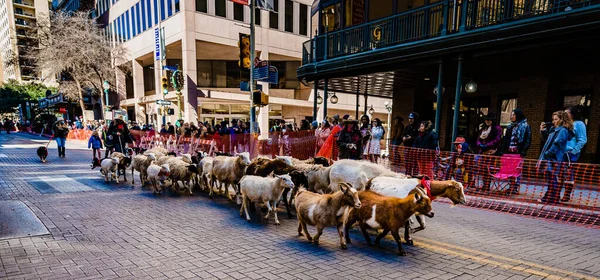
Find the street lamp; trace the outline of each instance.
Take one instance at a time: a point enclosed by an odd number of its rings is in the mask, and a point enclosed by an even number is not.
[[[392,107],[392,102],[386,101],[384,103],[385,107],[388,112],[387,120],[388,136],[386,139],[386,155],[389,156],[389,152],[390,140],[389,135],[391,135],[391,117]]]
[[[373,115],[375,111],[372,104],[370,108],[368,111],[368,113],[372,115],[372,113]]]
[[[473,93],[477,91],[477,85],[474,81],[470,80],[465,86],[465,91],[468,93]]]
[[[108,107],[109,100],[108,95],[110,89],[110,85],[108,81],[106,79],[103,83],[103,86],[105,98],[105,113],[104,117],[107,122],[109,120],[106,120],[107,114],[109,108]]]
[[[330,101],[332,104],[336,104],[339,100],[335,93],[334,92],[330,99]]]
[[[323,99],[320,94],[317,96],[317,104],[322,104],[323,103]]]

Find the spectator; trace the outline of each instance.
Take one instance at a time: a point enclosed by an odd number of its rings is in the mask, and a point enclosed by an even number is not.
[[[339,148],[339,159],[353,159],[358,160],[362,158],[363,150],[363,140],[356,120],[349,120],[344,122],[344,125],[340,133],[337,141]]]
[[[552,119],[552,127],[547,127],[546,123],[541,122],[540,131],[545,142],[539,159],[546,162],[540,162],[539,167],[545,164],[543,171],[548,184],[546,193],[538,202],[554,204],[558,203],[560,196],[559,175],[561,177],[562,163],[569,156],[566,152],[567,148],[567,143],[572,136],[574,136],[572,131],[573,127],[573,123],[566,112],[562,111],[553,112]]]
[[[403,118],[399,116],[398,116],[394,118],[392,125],[392,131],[390,136],[391,144],[391,145],[395,145],[397,146],[402,144],[402,138],[404,133],[405,127],[403,123]]]
[[[527,152],[531,144],[531,129],[527,122],[523,112],[521,109],[514,109],[510,115],[511,124],[507,128],[502,144],[502,150],[503,154],[519,154],[522,158],[526,157]],[[520,182],[520,177],[517,177],[515,181],[511,186],[509,190],[509,194],[519,194]]]
[[[320,127],[319,126],[318,120],[317,122],[316,120],[312,122],[311,124],[311,128],[312,130],[316,130]]]
[[[490,111],[484,118],[484,122],[480,127],[478,134],[476,153],[484,155],[496,155],[500,153],[500,147],[502,135],[502,128],[496,124],[496,114]],[[475,167],[477,174],[481,176],[483,180],[482,191],[489,191],[491,177],[487,169],[492,164],[494,159],[491,157],[483,157],[477,156],[475,159]],[[474,180],[477,176],[473,176]]]
[[[104,124],[102,127],[103,139],[106,150],[105,151],[105,158],[107,158],[111,153],[112,155],[113,148],[114,148],[112,136],[109,135],[108,130],[108,126],[104,126]]]
[[[175,127],[171,122],[167,122],[167,133],[173,135],[175,134]]]
[[[369,139],[370,141],[371,134],[370,119],[368,115],[363,115],[360,120],[360,125],[361,125],[359,129],[360,130],[363,143],[368,143]],[[364,154],[368,154],[368,150],[367,152],[366,150]]]
[[[96,153],[98,154],[97,159],[101,159],[101,149],[103,148],[102,141],[99,135],[98,131],[94,131],[88,141],[88,149],[91,148],[93,149],[93,157],[96,158]]]
[[[381,153],[380,148],[380,142],[384,135],[385,131],[379,118],[375,118],[372,122],[372,126],[370,136],[371,134],[368,144],[368,153],[370,161],[377,163],[379,157]]]
[[[472,151],[469,146],[464,137],[457,137],[453,143],[454,147],[454,151],[449,158],[443,159],[448,161],[450,166],[449,170],[450,174],[445,174],[445,178],[449,177],[448,175],[458,181],[464,184],[469,181],[469,170],[467,169],[471,164],[464,163],[468,159],[465,154],[473,152]]]
[[[69,126],[67,125],[62,117],[59,117],[52,127],[53,135],[57,143],[59,157],[65,158],[65,149],[66,139],[69,132]]]
[[[125,149],[128,143],[132,144],[134,140],[126,124],[123,120],[123,116],[120,116],[111,123],[108,130],[109,139],[113,141],[115,152],[125,153]]]
[[[437,133],[433,131],[433,126],[431,121],[422,121],[419,127],[417,136],[414,141],[413,147],[428,150],[436,150],[438,147],[438,138]],[[419,170],[419,174],[423,174],[433,178],[433,165],[435,156],[434,152],[424,151],[418,151],[419,155],[412,158],[416,158]],[[414,175],[413,173],[408,175]]]
[[[161,130],[158,132],[161,134],[168,134],[168,131],[165,125],[163,125],[165,124],[161,125]]]
[[[565,111],[573,122],[573,132],[574,136],[568,141],[566,149],[568,160],[572,163],[576,163],[580,157],[583,148],[587,142],[587,133],[586,128],[581,111],[580,106],[574,106],[566,109]],[[571,198],[574,185],[575,176],[571,165],[567,165],[565,172],[565,192],[560,202],[569,202]]]
[[[300,130],[310,130],[311,128],[311,126],[309,122],[307,121],[309,120],[304,119],[302,120],[301,121],[301,125],[299,129]]]
[[[315,135],[317,139],[317,150],[318,150],[322,147],[326,140],[329,136],[331,132],[331,130],[329,122],[325,120],[322,125],[323,126],[315,131]]]
[[[275,124],[274,125],[270,130],[270,132],[281,132],[282,128],[282,124],[280,120],[275,120]]]
[[[413,145],[417,136],[420,124],[419,121],[419,114],[415,112],[409,113],[408,120],[409,124],[405,128],[402,140],[402,144],[406,147],[413,147]],[[406,170],[406,174],[412,176],[417,175],[418,169],[416,157],[411,155],[411,149],[404,149],[404,158]]]

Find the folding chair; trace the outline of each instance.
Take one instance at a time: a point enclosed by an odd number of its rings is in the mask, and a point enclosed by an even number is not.
[[[519,155],[515,154],[504,154],[500,159],[500,167],[488,166],[488,171],[491,177],[491,182],[490,189],[493,190],[495,189],[497,192],[501,192],[510,190],[511,180],[515,180],[515,183],[521,176],[522,171],[522,167],[524,160]]]

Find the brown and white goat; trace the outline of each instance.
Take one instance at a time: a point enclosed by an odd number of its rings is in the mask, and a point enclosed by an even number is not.
[[[299,191],[296,197],[295,206],[298,219],[298,235],[302,237],[303,231],[308,240],[318,244],[324,228],[336,225],[340,239],[340,244],[342,249],[346,249],[347,245],[344,237],[343,230],[347,221],[348,213],[351,207],[360,208],[361,204],[357,191],[349,184],[344,182],[339,185],[340,190],[332,194],[316,194],[303,189]],[[312,238],[307,229],[307,224],[317,228],[317,234]]]
[[[428,197],[417,191],[404,198],[399,198],[383,196],[370,191],[363,191],[358,193],[363,207],[357,209],[352,209],[349,214],[348,220],[345,229],[345,235],[347,243],[352,243],[348,232],[351,226],[357,221],[368,244],[372,244],[369,236],[366,230],[368,228],[384,230],[376,237],[375,244],[379,245],[380,240],[387,235],[390,231],[398,246],[398,254],[402,256],[407,255],[401,245],[401,240],[399,234],[399,229],[403,227],[408,219],[415,213],[423,214],[429,217],[434,217],[431,205],[431,201]]]

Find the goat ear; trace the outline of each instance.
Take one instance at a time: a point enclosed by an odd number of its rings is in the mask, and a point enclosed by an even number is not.
[[[349,189],[346,183],[341,183],[339,184],[340,188],[340,191],[341,189],[343,193],[346,194],[347,194],[347,193]]]
[[[422,196],[417,192],[415,192],[414,196],[415,194],[415,199],[417,202],[421,200],[422,198]]]

